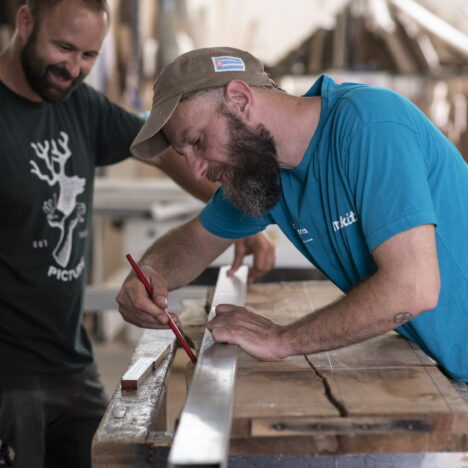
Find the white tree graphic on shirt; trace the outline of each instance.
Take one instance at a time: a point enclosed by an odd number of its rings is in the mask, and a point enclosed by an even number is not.
[[[61,232],[59,240],[53,252],[54,259],[62,268],[67,265],[71,254],[73,242],[73,232],[78,223],[83,223],[86,210],[85,203],[77,203],[76,199],[79,194],[83,193],[86,180],[77,176],[66,176],[65,171],[65,164],[72,154],[68,146],[69,135],[62,131],[58,139],[46,140],[42,142],[30,143],[37,157],[45,163],[46,171],[42,172],[36,161],[31,160],[31,172],[50,186],[59,185],[58,197],[55,193],[52,198],[44,201],[43,207],[48,223],[51,227],[58,228]]]

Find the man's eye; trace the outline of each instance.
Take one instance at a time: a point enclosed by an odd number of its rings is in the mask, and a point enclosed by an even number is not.
[[[193,145],[195,148],[199,148],[201,144],[201,138],[198,138],[193,144]]]
[[[84,53],[83,56],[86,60],[91,60],[96,58],[98,54],[94,52],[86,52],[88,53]]]

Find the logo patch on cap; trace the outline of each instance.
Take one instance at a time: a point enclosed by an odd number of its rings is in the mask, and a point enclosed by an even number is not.
[[[220,57],[212,57],[212,60],[214,67],[215,72],[234,71],[245,71],[245,66],[244,61],[240,58],[228,56],[222,56]]]

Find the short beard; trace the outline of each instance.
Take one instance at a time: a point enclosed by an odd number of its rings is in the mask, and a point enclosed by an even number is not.
[[[277,202],[282,192],[280,184],[280,168],[277,159],[276,145],[270,132],[261,124],[253,129],[244,124],[238,117],[232,114],[223,107],[219,111],[227,120],[229,132],[229,142],[226,147],[230,158],[229,163],[224,169],[226,173],[226,177],[223,183],[224,192],[229,200],[246,215],[258,218],[267,213]]]
[[[48,78],[48,74],[51,70],[57,72],[66,79],[71,79],[67,70],[59,64],[46,64],[38,55],[35,49],[37,33],[35,28],[24,46],[20,58],[24,73],[27,80],[32,89],[45,101],[53,103],[64,101],[82,82],[85,77],[82,73],[66,88],[58,88],[51,83]]]

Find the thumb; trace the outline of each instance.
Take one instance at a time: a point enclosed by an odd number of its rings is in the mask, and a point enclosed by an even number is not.
[[[241,242],[237,242],[235,243],[234,254],[234,258],[231,267],[227,273],[229,275],[231,275],[235,273],[243,263],[244,258],[246,254],[246,250],[242,243]]]

